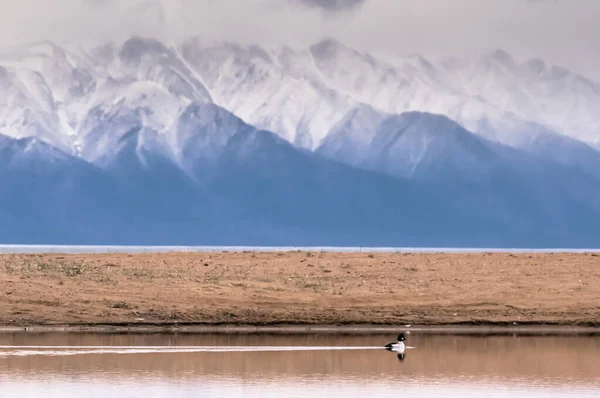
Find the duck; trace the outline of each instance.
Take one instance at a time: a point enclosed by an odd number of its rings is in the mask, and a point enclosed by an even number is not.
[[[405,334],[403,333],[402,333],[398,335],[398,341],[396,342],[390,343],[385,345],[385,348],[388,349],[396,351],[404,351],[405,347],[404,341],[406,340]]]
[[[404,358],[405,345],[404,342],[406,338],[404,333],[402,333],[398,335],[397,342],[393,342],[385,345],[385,349],[389,351],[397,352],[399,360],[403,360]]]

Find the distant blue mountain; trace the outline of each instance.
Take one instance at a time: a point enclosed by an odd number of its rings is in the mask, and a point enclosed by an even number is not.
[[[123,227],[134,233],[135,227],[126,224],[127,210],[125,197],[120,195],[117,184],[113,177],[92,165],[64,153],[36,139],[31,138],[16,140],[0,136],[0,207],[4,216],[0,231],[0,241],[8,243],[24,242],[29,243],[65,243],[73,241],[91,243],[113,234],[113,220],[122,220],[119,227]],[[124,231],[116,229],[116,236],[122,235]]]
[[[554,162],[543,162],[517,150],[484,141],[443,117],[425,114],[410,114],[386,119],[377,129],[366,159],[360,166],[348,165],[296,147],[271,132],[255,129],[221,108],[211,105],[194,105],[184,112],[178,127],[185,150],[179,155],[166,150],[158,133],[138,125],[123,134],[116,147],[96,166],[35,139],[0,138],[0,239],[3,243],[60,244],[300,245],[503,247],[595,246],[600,214],[592,196],[599,192],[596,179]],[[420,162],[409,177],[402,170],[408,165],[402,151],[412,152],[411,143],[422,138],[429,143],[420,153]]]
[[[574,73],[537,60],[521,63],[503,51],[431,62],[420,55],[384,60],[330,38],[306,49],[272,48],[191,38],[168,44],[153,38],[132,37],[119,43],[106,43],[90,49],[47,42],[30,43],[0,56],[0,235],[0,243],[182,245],[284,245],[522,247],[600,247],[600,153],[598,147],[600,85]]]
[[[600,209],[600,180],[593,170],[600,158],[600,154],[583,143],[547,132],[538,131],[526,150],[506,146],[475,135],[446,117],[419,112],[388,116],[374,114],[372,110],[363,108],[351,112],[344,121],[337,125],[317,152],[326,156],[357,167],[411,180],[424,186],[427,191],[444,199],[447,204],[502,225],[523,237],[523,245],[571,245],[578,241],[584,245],[598,245],[594,231]]]

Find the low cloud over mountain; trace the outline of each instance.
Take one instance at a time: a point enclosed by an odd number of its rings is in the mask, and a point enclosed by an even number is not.
[[[368,0],[291,0],[296,2],[310,7],[314,7],[321,8],[328,11],[345,11],[353,9],[358,7],[364,4]]]

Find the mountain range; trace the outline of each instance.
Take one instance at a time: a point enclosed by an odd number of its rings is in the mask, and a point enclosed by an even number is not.
[[[431,61],[421,56],[385,58],[353,49],[334,39],[325,39],[305,49],[277,48],[204,41],[196,36],[175,44],[134,36],[122,43],[109,43],[91,48],[45,42],[0,51],[0,242],[26,244],[249,245],[443,246],[466,247],[597,247],[600,202],[600,83],[539,60],[518,61],[503,51]]]

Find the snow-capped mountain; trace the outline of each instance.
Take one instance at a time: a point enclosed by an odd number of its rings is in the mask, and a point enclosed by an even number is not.
[[[359,166],[365,163],[369,156],[368,148],[370,147],[377,133],[377,129],[385,118],[390,116],[377,111],[371,107],[366,105],[360,105],[347,113],[338,123],[333,126],[321,145],[317,148],[316,152],[333,159],[355,166]]]
[[[518,62],[505,52],[499,51],[468,58],[449,58],[436,63],[419,56],[383,60],[348,47],[336,40],[326,39],[306,49],[279,48],[275,49],[216,42],[206,42],[199,38],[189,38],[176,47],[169,47],[156,40],[134,37],[119,45],[110,43],[89,50],[47,43],[40,43],[0,54],[0,83],[7,94],[0,105],[2,131],[14,137],[43,136],[52,144],[63,148],[85,146],[90,121],[113,108],[137,109],[144,117],[144,125],[162,133],[171,131],[180,114],[191,102],[214,103],[228,110],[250,124],[276,133],[286,140],[300,147],[313,150],[321,146],[333,128],[358,107],[367,106],[380,113],[393,115],[413,111],[445,115],[467,129],[490,139],[518,147],[533,123],[550,132],[583,141],[593,146],[600,142],[600,85],[564,69],[547,65],[538,60]]]
[[[326,135],[331,123],[343,117],[357,103],[351,97],[329,87],[320,80],[312,58],[309,52],[295,52],[289,49],[283,49],[279,51],[269,51],[257,46],[244,47],[228,43],[206,44],[198,39],[190,39],[181,45],[181,55],[203,80],[209,89],[215,102],[255,126],[275,132],[288,141],[305,148],[314,149]]]
[[[283,138],[311,149],[318,147],[332,127],[359,104],[368,105],[380,112],[398,114],[413,110],[445,115],[472,131],[487,136],[491,133],[480,125],[510,120],[516,126],[534,122],[557,133],[593,143],[598,141],[599,124],[597,111],[600,99],[599,85],[564,69],[547,66],[537,74],[532,72],[533,61],[518,63],[505,53],[497,51],[466,60],[454,59],[433,63],[420,56],[401,58],[390,63],[350,48],[335,40],[327,39],[305,50],[296,51],[291,49],[269,50],[256,47],[244,47],[225,43],[208,45],[197,39],[185,41],[182,54],[217,95],[217,103],[235,113],[248,122],[278,132]],[[315,107],[314,90],[320,93]],[[310,139],[297,139],[308,132]],[[311,114],[309,124],[303,115]]]
[[[122,43],[107,43],[90,49],[44,42],[0,52],[0,220],[19,226],[20,234],[1,231],[0,238],[24,240],[34,227],[33,216],[46,220],[38,235],[30,235],[41,244],[58,224],[65,242],[75,237],[87,243],[176,243],[462,245],[588,245],[596,242],[592,231],[600,220],[600,86],[588,79],[538,60],[521,62],[502,51],[437,61],[415,56],[384,60],[329,38],[303,49],[248,46],[190,38],[172,46],[149,38],[133,37]],[[84,225],[98,226],[95,233],[83,233]],[[118,226],[122,233],[110,235],[110,225]],[[39,197],[53,197],[45,206],[39,202]]]
[[[486,139],[468,131],[457,123],[444,116],[418,112],[409,112],[399,115],[386,116],[375,112],[369,108],[361,108],[350,114],[348,118],[338,125],[317,152],[353,166],[423,183],[438,192],[444,192],[447,202],[457,201],[457,207],[467,207],[474,213],[485,214],[515,223],[528,223],[537,216],[531,210],[545,205],[548,211],[541,213],[550,231],[565,221],[562,212],[571,203],[583,203],[594,212],[600,211],[600,201],[593,196],[598,192],[600,178],[596,167],[600,158],[594,150],[575,140],[550,134],[538,135],[535,143],[529,143],[533,149],[529,151],[520,150]],[[577,159],[570,158],[576,153]],[[492,208],[494,216],[489,213]]]
[[[367,143],[354,141],[358,146],[349,151],[358,154],[352,163],[357,166],[409,179],[437,178],[442,175],[444,170],[452,170],[455,176],[468,174],[473,177],[486,175],[489,168],[496,166],[497,160],[494,153],[483,141],[454,122],[443,116],[414,112],[408,112],[403,114],[390,116],[382,119],[374,128],[372,139]],[[353,139],[356,119],[348,120],[351,125],[336,131],[338,138]],[[327,153],[331,151],[325,146],[320,149],[319,153]],[[341,145],[348,147],[354,143],[347,142]],[[340,144],[333,141],[333,145],[337,146]]]
[[[507,113],[511,113],[522,119],[540,124],[561,134],[592,143],[599,142],[600,123],[597,110],[600,109],[600,84],[560,67],[549,65],[538,59],[519,62],[506,52],[499,50],[482,56],[470,58],[451,58],[444,60],[441,64],[448,85],[473,97],[479,97]]]

